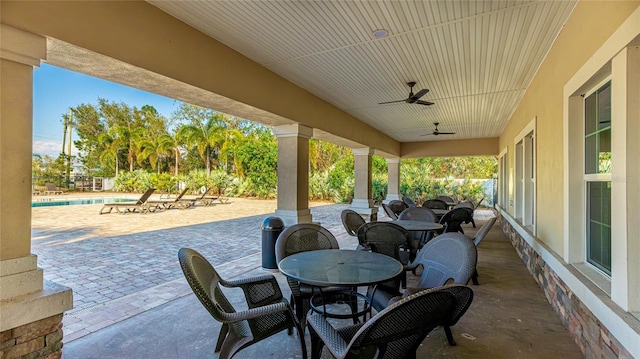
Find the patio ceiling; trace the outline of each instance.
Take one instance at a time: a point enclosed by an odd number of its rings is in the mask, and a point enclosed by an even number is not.
[[[164,1],[148,0],[151,4],[239,52],[261,65],[401,142],[498,137],[575,5],[575,1],[249,1]],[[436,103],[431,106],[401,103],[380,105],[379,102],[404,99],[409,94],[408,81],[416,81],[414,92],[426,87],[431,90],[421,99]],[[456,131],[456,135],[424,136],[433,130],[433,122],[440,122],[439,131]],[[374,38],[373,31],[384,28],[390,34],[383,38]]]

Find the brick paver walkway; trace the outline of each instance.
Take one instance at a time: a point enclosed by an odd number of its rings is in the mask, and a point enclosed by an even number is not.
[[[135,214],[98,214],[102,205],[84,205],[32,208],[32,252],[38,256],[38,266],[44,269],[45,279],[73,288],[74,308],[64,315],[65,343],[190,293],[177,261],[177,250],[182,247],[192,247],[202,252],[221,273],[237,275],[261,266],[261,222],[275,211],[275,200],[234,199],[227,204],[179,210],[175,209],[143,215]],[[314,203],[312,208],[313,218],[337,236],[342,246],[355,247],[355,240],[346,234],[340,221],[340,212],[348,205],[331,205]]]

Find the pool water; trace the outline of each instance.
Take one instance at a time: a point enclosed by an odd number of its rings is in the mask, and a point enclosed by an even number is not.
[[[32,208],[35,207],[62,206],[77,205],[98,204],[118,202],[135,202],[135,199],[123,198],[102,198],[84,199],[79,198],[75,199],[62,200],[58,199],[42,199],[32,202]]]

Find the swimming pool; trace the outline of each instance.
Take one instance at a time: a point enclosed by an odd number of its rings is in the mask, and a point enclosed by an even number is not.
[[[32,208],[37,207],[60,206],[78,205],[97,204],[109,203],[118,202],[135,202],[135,199],[127,198],[100,198],[84,199],[80,198],[62,199],[56,199],[39,199],[35,201],[32,201]]]

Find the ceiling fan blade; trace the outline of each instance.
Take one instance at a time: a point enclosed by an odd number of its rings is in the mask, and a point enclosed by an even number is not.
[[[406,102],[406,100],[404,99],[402,100],[390,101],[378,103],[379,104],[386,104],[393,103]]]
[[[411,96],[410,95],[410,99],[415,101],[419,99],[423,96],[429,92],[429,89],[423,89],[421,90],[415,94]]]
[[[453,132],[438,132],[438,134],[443,135],[451,135],[456,133]]]
[[[428,106],[435,104],[432,102],[424,101],[420,100],[416,100],[418,101],[415,101],[415,103]]]

